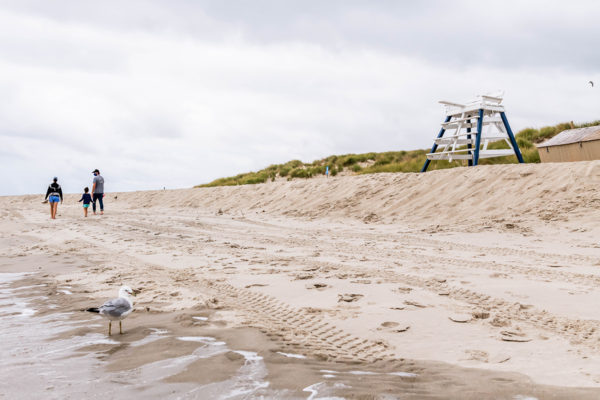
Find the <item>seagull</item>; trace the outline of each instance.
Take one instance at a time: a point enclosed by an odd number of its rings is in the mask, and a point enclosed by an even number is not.
[[[592,86],[590,87],[594,87],[594,82],[590,80],[588,83]]]
[[[111,327],[112,321],[119,320],[119,326],[120,334],[122,334],[122,320],[128,316],[133,310],[133,303],[130,295],[136,296],[136,292],[128,286],[122,286],[119,291],[119,297],[108,301],[98,308],[89,308],[85,311],[97,313],[109,320],[108,333],[109,337],[111,334]]]

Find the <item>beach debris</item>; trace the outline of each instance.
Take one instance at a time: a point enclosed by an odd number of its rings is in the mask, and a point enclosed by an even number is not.
[[[410,293],[413,289],[410,287],[398,287],[396,290],[401,293]]]
[[[438,282],[439,283],[444,283],[448,280],[446,278],[442,277],[434,277],[434,280]]]
[[[338,294],[338,302],[343,302],[341,301],[348,302],[352,302],[357,301],[361,298],[365,296],[361,294]]]
[[[561,265],[553,264],[554,265],[550,265],[547,267],[554,268],[561,268],[565,266]]]
[[[314,278],[315,277],[311,274],[306,273],[302,273],[297,275],[296,275],[295,279],[298,280],[305,280]]]
[[[390,307],[391,310],[403,310],[407,307],[400,306],[396,306],[394,307]]]
[[[450,315],[449,318],[451,321],[459,323],[465,323],[471,321],[472,317],[471,315],[465,314],[453,314],[455,315]]]
[[[426,308],[427,306],[422,304],[415,301],[411,301],[407,300],[403,302],[405,303],[404,304],[420,308]]]
[[[219,208],[219,209],[216,213],[216,215],[223,215],[224,212],[223,212],[221,208]]]
[[[328,287],[328,285],[323,283],[314,283],[310,284],[306,284],[306,289],[323,289],[327,287]]]
[[[450,291],[442,291],[437,293],[439,294],[437,295],[442,296],[448,296],[450,295]]]
[[[381,327],[388,328],[392,328],[396,327],[400,325],[398,322],[388,321],[381,323]]]
[[[393,331],[399,333],[405,332],[410,329],[410,326],[408,325],[403,325]]]
[[[501,336],[501,340],[511,342],[528,342],[532,340],[531,338],[526,337],[524,333],[516,331],[502,331],[500,332]]]

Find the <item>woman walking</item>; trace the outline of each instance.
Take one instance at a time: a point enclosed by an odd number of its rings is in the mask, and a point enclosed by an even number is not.
[[[45,197],[45,201],[49,200],[50,208],[51,218],[56,219],[57,208],[59,200],[62,204],[63,199],[63,195],[61,187],[57,182],[58,178],[54,177],[52,183],[48,187],[47,192]]]

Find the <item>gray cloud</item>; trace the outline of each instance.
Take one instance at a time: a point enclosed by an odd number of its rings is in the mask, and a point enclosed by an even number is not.
[[[43,191],[48,179],[58,174],[66,188],[78,191],[89,182],[91,169],[100,168],[107,177],[107,191],[183,187],[297,158],[309,161],[332,154],[430,147],[442,116],[439,99],[464,100],[482,92],[505,89],[508,115],[515,130],[570,120],[583,121],[596,119],[600,98],[587,84],[588,79],[600,81],[594,47],[598,28],[589,21],[599,16],[599,7],[589,1],[566,9],[554,3],[506,3],[492,9],[477,2],[428,2],[424,3],[339,1],[323,2],[191,2],[108,2],[100,6],[91,2],[0,2],[0,88],[5,102],[0,110],[1,158],[10,166],[0,173],[2,194]]]

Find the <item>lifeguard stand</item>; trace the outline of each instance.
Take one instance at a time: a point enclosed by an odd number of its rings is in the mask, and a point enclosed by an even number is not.
[[[502,102],[502,94],[496,95],[481,95],[475,100],[465,104],[443,101],[438,102],[445,106],[446,112],[446,119],[441,125],[441,129],[426,160],[421,172],[425,172],[432,160],[468,160],[468,166],[477,166],[480,158],[488,158],[515,155],[520,163],[524,162],[518,146],[505,114]],[[503,140],[508,144],[509,149],[488,149],[488,144]],[[476,131],[471,130],[476,127]],[[444,135],[448,131],[449,135]],[[437,151],[439,146],[441,151]]]

